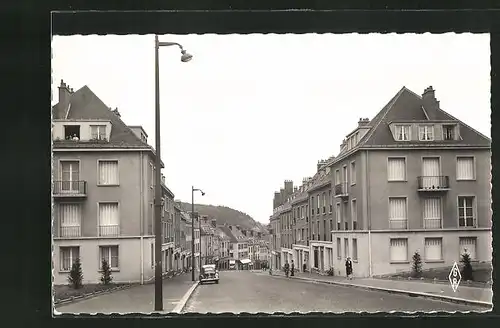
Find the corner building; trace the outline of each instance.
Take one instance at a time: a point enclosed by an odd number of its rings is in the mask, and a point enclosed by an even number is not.
[[[420,96],[403,87],[372,120],[360,119],[357,126],[343,141],[338,155],[318,164],[318,173],[311,179],[305,180],[301,189],[307,189],[309,200],[309,219],[310,239],[308,243],[310,256],[309,265],[314,270],[325,271],[333,267],[336,275],[345,275],[344,261],[348,257],[352,257],[354,275],[360,277],[381,275],[410,270],[412,254],[417,251],[422,255],[424,268],[451,266],[466,251],[474,261],[489,262],[492,258],[490,172],[491,140],[441,109],[431,86]],[[293,194],[284,199],[284,204],[295,198]],[[321,181],[322,177],[328,177],[329,183]]]

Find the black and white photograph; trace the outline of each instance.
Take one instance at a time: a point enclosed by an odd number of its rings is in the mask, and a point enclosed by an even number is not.
[[[138,313],[142,314],[297,313],[381,313],[489,312],[492,308],[492,216],[491,171],[490,35],[466,33],[288,34],[211,34],[77,35],[52,37],[52,301],[54,314]]]

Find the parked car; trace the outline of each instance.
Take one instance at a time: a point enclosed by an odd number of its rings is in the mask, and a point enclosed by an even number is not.
[[[202,265],[199,279],[199,283],[202,284],[206,282],[215,282],[217,285],[219,282],[219,273],[217,269],[216,268],[215,264],[210,264],[206,265]]]

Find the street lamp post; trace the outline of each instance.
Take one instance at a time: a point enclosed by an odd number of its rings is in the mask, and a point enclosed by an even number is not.
[[[194,186],[192,186],[192,204],[191,219],[192,227],[191,225],[192,231],[192,255],[191,259],[192,273],[192,280],[194,283],[195,279],[195,246],[194,221],[195,217],[194,212],[194,192],[196,191],[200,191],[202,196],[206,195],[205,194],[201,189],[194,188]],[[200,269],[201,267],[201,260],[200,262]]]
[[[154,199],[155,211],[155,226],[154,224],[155,232],[155,311],[162,311],[163,309],[162,271],[161,246],[162,242],[161,225],[161,209],[162,205],[161,198],[161,162],[160,131],[160,106],[159,83],[159,47],[177,45],[181,50],[181,62],[187,62],[191,60],[193,56],[186,52],[180,44],[169,42],[159,42],[158,35],[155,35],[155,140],[156,154],[155,163],[156,167],[155,178],[155,195]]]

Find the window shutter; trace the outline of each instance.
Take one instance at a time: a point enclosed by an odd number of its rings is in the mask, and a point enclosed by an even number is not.
[[[110,226],[117,225],[119,224],[118,209],[118,204],[116,203],[102,203],[100,204],[99,205],[99,211],[100,225],[105,226]]]
[[[392,220],[405,220],[407,219],[407,215],[406,200],[405,198],[390,198],[389,201],[389,218]]]
[[[407,239],[391,239],[390,242],[390,257],[391,261],[396,262],[407,261],[408,259],[407,243]]]
[[[476,259],[476,245],[477,239],[473,237],[463,237],[459,239],[460,249],[460,258],[464,253],[468,253],[472,261]]]
[[[426,238],[425,241],[425,259],[431,261],[437,261],[442,260],[442,239],[440,238]]]
[[[473,180],[474,178],[474,158],[472,157],[461,157],[457,158],[457,179],[462,180]]]
[[[388,180],[391,181],[402,181],[406,180],[406,176],[405,159],[403,158],[389,158],[388,163]]]

